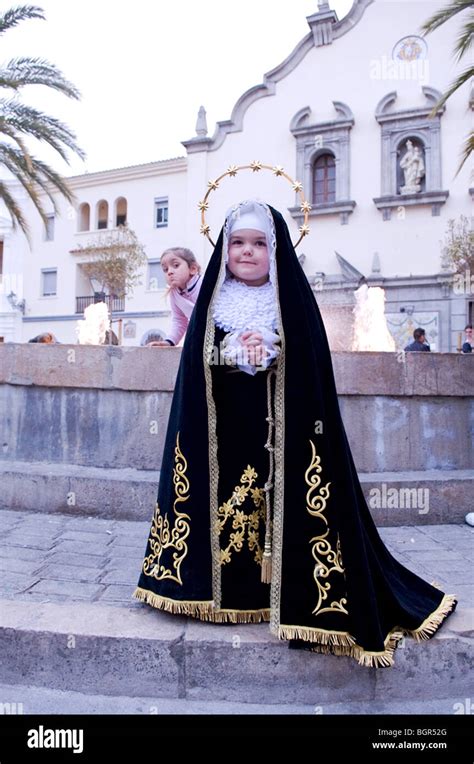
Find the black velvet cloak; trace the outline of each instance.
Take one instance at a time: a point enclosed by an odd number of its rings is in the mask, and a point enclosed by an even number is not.
[[[165,443],[157,501],[138,584],[132,596],[154,607],[215,622],[270,622],[270,631],[294,647],[352,657],[365,666],[391,666],[398,641],[406,634],[418,640],[429,639],[458,604],[455,598],[423,580],[398,562],[387,549],[379,535],[362,492],[340,414],[328,341],[314,294],[298,260],[282,215],[270,207],[276,231],[276,261],[281,351],[276,363],[252,376],[228,365],[208,362],[226,333],[213,324],[212,301],[224,277],[223,230],[209,262],[187,332],[176,381]],[[270,585],[261,580],[266,523],[265,484],[271,485],[272,568]]]

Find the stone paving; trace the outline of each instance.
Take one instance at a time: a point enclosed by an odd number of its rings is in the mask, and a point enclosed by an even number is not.
[[[130,596],[137,583],[150,526],[149,522],[121,521],[63,515],[50,515],[0,509],[0,598],[41,602],[56,602],[85,601],[90,603],[144,607]],[[474,607],[474,567],[471,562],[474,545],[474,529],[466,524],[425,526],[383,527],[378,530],[390,551],[407,567],[430,582],[434,580],[447,592],[457,594],[460,607]]]
[[[0,701],[8,704],[21,702],[25,713],[45,712],[54,713],[149,713],[152,706],[159,713],[255,713],[255,703],[263,713],[391,713],[457,713],[471,703],[472,625],[474,598],[472,555],[474,528],[464,524],[383,527],[378,530],[388,547],[402,563],[428,581],[457,596],[460,605],[439,636],[420,646],[408,639],[397,653],[395,670],[379,671],[321,654],[311,662],[306,653],[289,650],[268,632],[268,624],[247,625],[239,634],[239,650],[234,649],[235,627],[208,624],[156,611],[131,597],[137,583],[151,522],[108,520],[100,518],[0,510],[0,632],[3,656]],[[410,685],[410,697],[405,696],[407,681]]]

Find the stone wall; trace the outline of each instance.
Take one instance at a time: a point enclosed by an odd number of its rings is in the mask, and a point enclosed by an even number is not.
[[[0,344],[0,425],[2,500],[3,507],[53,512],[67,512],[139,519],[151,516],[155,501],[167,422],[181,349],[22,344]],[[332,357],[341,410],[358,472],[366,494],[380,484],[429,488],[432,498],[429,521],[457,522],[473,507],[469,495],[473,485],[474,377],[474,355],[428,353],[332,352]],[[412,522],[411,514],[387,510],[374,512],[380,522]]]

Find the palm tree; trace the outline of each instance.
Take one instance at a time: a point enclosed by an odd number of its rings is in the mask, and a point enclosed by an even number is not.
[[[470,50],[474,42],[474,0],[451,0],[450,4],[436,12],[422,25],[421,30],[425,35],[435,30],[459,13],[470,9],[470,13],[461,29],[454,48],[453,54],[458,63],[468,50]],[[474,78],[474,66],[470,65],[452,82],[448,89],[433,108],[429,116],[433,117],[439,108],[443,106],[452,94],[468,81]],[[474,150],[474,132],[471,132],[467,137],[463,147],[462,160],[455,175],[457,176],[465,162]]]
[[[68,163],[67,148],[83,159],[85,154],[76,142],[76,136],[69,127],[53,117],[20,101],[20,90],[27,85],[43,85],[56,90],[71,98],[79,100],[80,96],[78,89],[66,79],[58,68],[43,58],[17,57],[0,66],[0,86],[7,94],[0,98],[0,162],[23,187],[46,225],[47,215],[42,203],[41,192],[45,193],[52,203],[54,211],[58,214],[58,206],[53,194],[56,190],[72,204],[75,198],[64,178],[47,164],[32,155],[27,145],[27,139],[32,137],[49,145]],[[45,19],[43,9],[35,6],[24,5],[12,8],[0,14],[0,36],[26,19]],[[14,230],[19,226],[29,240],[29,226],[19,205],[7,184],[0,179],[0,195],[10,215]]]

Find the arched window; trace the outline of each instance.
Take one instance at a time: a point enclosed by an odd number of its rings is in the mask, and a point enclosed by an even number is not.
[[[127,222],[127,201],[124,197],[119,197],[115,203],[115,224],[117,227],[121,225],[125,225]]]
[[[318,155],[314,162],[313,167],[312,202],[316,204],[330,203],[335,201],[336,195],[336,177],[335,160],[334,155],[328,152]]]
[[[97,205],[97,229],[108,229],[108,202],[104,200],[100,200]]]
[[[78,231],[90,231],[90,205],[87,203],[82,203],[79,208],[78,225]]]

